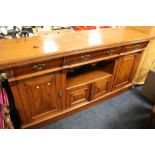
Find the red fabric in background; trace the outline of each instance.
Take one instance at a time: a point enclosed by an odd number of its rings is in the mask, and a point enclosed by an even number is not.
[[[109,26],[98,26],[101,28],[109,28]]]
[[[96,28],[96,26],[75,26],[73,27],[75,31],[89,30],[97,29]],[[98,26],[101,28],[108,28],[110,26]]]
[[[73,27],[75,31],[90,30],[95,29],[96,29],[96,26],[75,26]]]
[[[3,108],[2,108],[4,104],[7,105],[9,105],[8,97],[4,88],[1,87],[1,84],[0,86],[0,129],[4,129],[5,127],[3,117]]]

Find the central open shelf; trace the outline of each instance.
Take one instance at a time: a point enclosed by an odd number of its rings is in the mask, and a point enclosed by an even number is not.
[[[107,78],[111,76],[112,75],[101,70],[94,70],[96,71],[87,72],[71,78],[68,78],[67,82],[67,86],[70,87],[71,87],[85,83],[89,83],[101,78]]]
[[[113,72],[114,65],[114,61],[103,61],[93,64],[89,64],[74,68],[69,70],[67,74],[67,88],[69,88],[82,84],[90,83],[97,80],[102,78],[103,80],[104,78],[106,79],[111,77]]]

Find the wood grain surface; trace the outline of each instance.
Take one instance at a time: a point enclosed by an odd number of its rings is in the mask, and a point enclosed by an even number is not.
[[[132,43],[136,43],[149,40],[155,37],[155,36],[149,33],[139,32],[141,31],[132,30],[126,27],[119,27],[117,28],[111,28],[99,30],[93,30],[74,32],[66,32],[58,34],[46,35],[34,37],[27,38],[23,38],[8,40],[0,40],[0,69],[3,69],[15,66],[20,66],[21,64],[25,64],[39,61],[62,57],[65,56],[73,55],[79,53],[84,53],[92,51],[99,49],[104,49],[117,46],[120,45],[124,45]]]

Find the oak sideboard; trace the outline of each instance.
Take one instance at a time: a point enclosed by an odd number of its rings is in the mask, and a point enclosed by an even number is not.
[[[41,126],[41,125],[53,122],[97,104],[104,100],[121,93],[131,88],[132,88],[132,80],[142,54],[151,39],[155,37],[148,33],[144,33],[129,29],[125,27],[121,27],[117,28],[112,28],[100,30],[93,30],[77,32],[68,32],[60,34],[48,35],[27,38],[23,38],[8,40],[0,40],[0,71],[6,73],[15,100],[15,104],[20,116],[22,128],[36,128]]]

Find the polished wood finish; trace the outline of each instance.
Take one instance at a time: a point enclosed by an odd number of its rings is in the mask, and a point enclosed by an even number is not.
[[[98,58],[104,57],[104,58],[109,56],[113,56],[117,54],[120,54],[121,52],[121,48],[119,47],[115,48],[111,48],[107,50],[100,50],[96,52],[92,52],[84,54],[82,54],[71,56],[65,59],[68,59],[66,60],[67,64],[68,65],[81,63],[82,61],[82,63],[93,60],[94,59],[96,60]]]
[[[72,78],[68,79],[67,82],[67,102],[69,107],[78,103],[84,103],[99,97],[103,95],[107,92],[109,91],[110,81],[111,74],[109,74],[101,70],[96,70],[87,73],[87,72]]]
[[[121,86],[129,82],[132,82],[130,81],[129,81],[132,70],[133,65],[135,60],[135,55],[131,55],[127,56],[124,56],[120,58],[119,66],[120,66],[118,69],[114,84],[114,88],[120,87]]]
[[[102,77],[104,78],[97,80],[96,81],[92,83],[91,94],[90,99],[93,100],[98,98],[102,96],[105,96],[103,95],[110,91],[110,78],[106,78]]]
[[[29,65],[25,66],[21,66],[14,68],[13,73],[14,71],[14,76],[19,76],[27,74],[34,73],[41,71],[55,68],[63,66],[62,65],[62,59],[56,59],[54,60],[45,61],[37,63],[36,63]]]
[[[124,45],[142,42],[149,41],[152,37],[153,39],[154,35],[133,30],[129,28],[123,27],[119,27],[117,28],[112,28],[97,30],[79,31],[75,32],[71,32],[60,34],[51,35],[34,37],[27,38],[23,38],[8,40],[0,40],[0,50],[1,54],[0,63],[0,69],[6,69],[6,68],[24,65],[36,62],[58,58],[72,55],[85,53],[93,51],[122,46]],[[38,48],[35,47],[38,46]]]
[[[57,102],[56,81],[56,76],[53,72],[53,74],[47,75],[42,76],[33,78],[18,82],[18,88],[21,95],[22,96],[23,94],[23,96],[22,100],[25,105],[25,113],[27,114],[28,120],[28,121],[32,121],[40,118],[40,116],[46,115],[49,113],[55,113],[61,109],[61,107],[60,103]]]
[[[67,107],[71,107],[78,104],[85,103],[89,102],[90,86],[92,85],[88,84],[81,84],[83,85],[79,85],[75,87],[67,89]]]
[[[132,44],[125,46],[122,47],[122,51],[125,52],[131,52],[132,51],[141,49],[146,47],[148,43],[148,41],[145,42]]]
[[[81,104],[77,104],[77,105],[70,108],[68,108],[62,111],[57,113],[58,114],[50,115],[49,116],[45,118],[43,117],[42,119],[26,124],[21,127],[26,128],[37,128],[43,125],[57,121],[63,118],[71,115],[81,111],[82,110],[84,110],[96,105],[110,98],[120,94],[130,89],[131,89],[132,84],[128,84],[123,87],[121,87],[117,89],[112,92],[105,94],[105,96],[103,97],[101,97],[95,100]]]
[[[112,75],[110,74],[109,74],[101,70],[94,70],[96,71],[87,72],[76,76],[68,79],[67,82],[67,86],[68,88],[83,84],[89,83],[93,83],[92,82],[104,77],[104,79],[109,77]]]
[[[128,29],[123,27],[124,28],[118,28],[103,30],[94,30],[82,32],[69,32],[64,34],[39,37],[25,38],[12,40],[0,41],[0,50],[1,54],[0,65],[0,69],[7,73],[9,82],[14,96],[17,109],[21,118],[22,128],[29,128],[36,127],[45,123],[54,121],[80,110],[85,109],[109,97],[117,94],[131,87],[132,86],[131,82],[135,72],[143,50],[145,49],[150,39],[154,37],[149,34]],[[77,70],[77,74],[70,75],[71,70]],[[34,45],[38,45],[40,48],[34,48]]]

